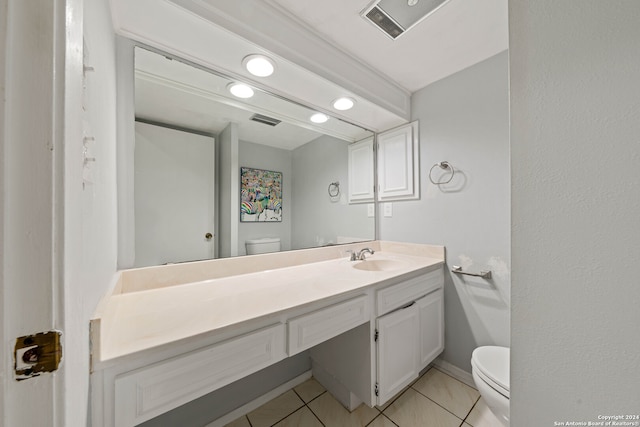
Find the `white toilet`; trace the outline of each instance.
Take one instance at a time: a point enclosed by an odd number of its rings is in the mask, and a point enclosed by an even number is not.
[[[509,426],[509,406],[510,394],[509,390],[510,378],[510,349],[505,347],[491,346],[477,347],[473,352],[471,360],[473,379],[480,393],[487,405],[502,424],[507,427]]]
[[[281,245],[280,238],[260,238],[258,239],[251,239],[245,241],[245,246],[247,255],[261,254],[280,251]]]

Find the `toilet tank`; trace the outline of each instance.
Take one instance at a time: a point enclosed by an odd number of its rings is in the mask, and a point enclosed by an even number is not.
[[[280,251],[281,244],[280,243],[280,238],[261,238],[257,239],[246,240],[245,243],[246,251],[247,255],[260,254]]]

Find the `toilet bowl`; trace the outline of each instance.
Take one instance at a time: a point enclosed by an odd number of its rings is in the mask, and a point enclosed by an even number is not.
[[[245,246],[247,255],[261,254],[280,251],[281,247],[281,243],[280,238],[261,238],[257,239],[245,240]]]
[[[481,395],[490,409],[501,423],[507,427],[509,426],[509,406],[510,394],[509,389],[510,349],[505,347],[491,346],[477,347],[473,352],[471,360],[473,379]]]

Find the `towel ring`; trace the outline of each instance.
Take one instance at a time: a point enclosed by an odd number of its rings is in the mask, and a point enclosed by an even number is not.
[[[453,167],[446,161],[442,161],[442,162],[434,164],[431,168],[429,172],[429,178],[431,182],[435,185],[447,184],[448,183],[452,180],[455,174],[455,171]],[[433,169],[437,166],[444,170],[449,169],[451,173],[451,175],[448,180],[444,181],[434,181],[434,180],[432,176]]]
[[[337,181],[329,184],[328,191],[329,196],[331,197],[335,197],[339,196],[340,192],[339,185],[340,185],[338,181]]]

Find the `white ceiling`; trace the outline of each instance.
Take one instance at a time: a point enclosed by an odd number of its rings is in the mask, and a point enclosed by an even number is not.
[[[450,0],[432,14],[399,37],[394,41],[372,24],[361,17],[360,12],[371,4],[371,0],[267,0],[283,12],[296,19],[327,40],[393,80],[412,93],[434,82],[492,56],[508,48],[508,19],[507,0]]]

